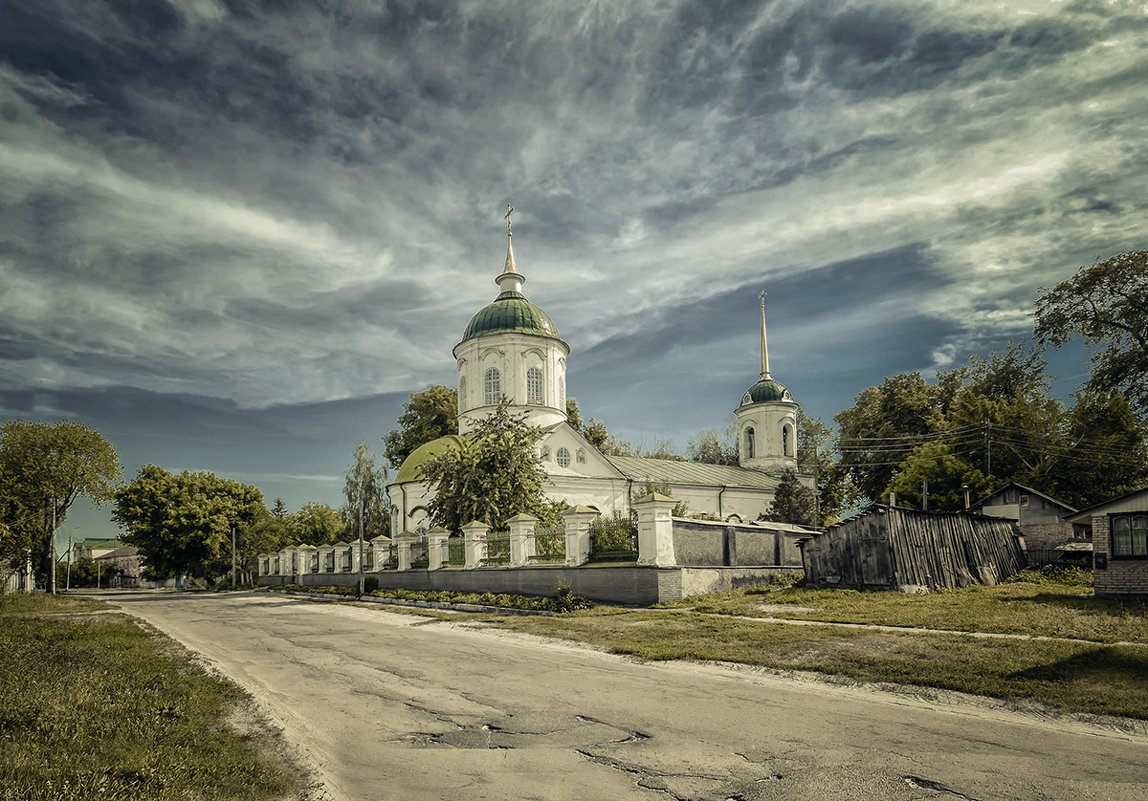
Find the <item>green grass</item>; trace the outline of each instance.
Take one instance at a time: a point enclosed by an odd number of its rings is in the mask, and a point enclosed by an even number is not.
[[[0,594],[0,798],[4,801],[38,801],[168,799],[273,799],[298,791],[301,780],[282,760],[265,752],[266,730],[240,734],[227,723],[245,711],[247,698],[237,686],[207,673],[173,642],[146,630],[120,614],[99,614],[104,605],[91,600],[38,595]]]
[[[1131,642],[1148,643],[1148,603],[1093,598],[1091,588],[1076,581],[1065,582],[1028,575],[1021,578],[1033,578],[992,587],[976,586],[912,596],[890,591],[861,592],[842,589],[748,589],[686,599],[667,607],[689,607],[701,612],[754,617],[776,617],[806,620],[1046,636],[1089,640],[1104,643]]]
[[[687,612],[603,609],[547,618],[497,618],[497,624],[508,629],[590,643],[616,653],[654,660],[686,659],[731,661],[781,670],[814,671],[843,679],[931,687],[993,697],[1034,700],[1064,711],[1105,714],[1148,719],[1148,648],[1048,641],[985,639],[965,636],[853,630],[829,626],[793,626]]]

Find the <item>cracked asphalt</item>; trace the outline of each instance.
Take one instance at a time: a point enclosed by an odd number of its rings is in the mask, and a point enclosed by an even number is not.
[[[996,705],[802,681],[736,667],[687,663],[643,663],[585,648],[458,622],[439,622],[378,610],[249,594],[122,593],[100,595],[178,640],[250,691],[323,783],[322,794],[336,801],[366,799],[691,799],[753,801],[760,799],[961,799],[985,801],[1084,799],[1141,801],[1148,796],[1148,738],[1142,725],[1128,730],[1012,711]]]

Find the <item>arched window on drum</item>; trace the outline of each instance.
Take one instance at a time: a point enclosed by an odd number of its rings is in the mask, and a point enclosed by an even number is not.
[[[499,403],[502,393],[500,371],[496,368],[492,367],[487,369],[484,375],[484,405],[493,405]]]
[[[532,367],[527,370],[527,402],[534,404],[543,404],[543,374],[541,369],[537,367]]]

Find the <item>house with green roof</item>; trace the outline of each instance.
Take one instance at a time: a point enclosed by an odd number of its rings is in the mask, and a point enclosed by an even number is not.
[[[752,521],[770,507],[782,470],[797,467],[796,404],[787,388],[775,380],[770,373],[766,338],[764,292],[761,298],[761,363],[759,379],[744,392],[737,407],[739,465],[727,466],[602,454],[566,421],[566,369],[570,350],[550,316],[521,292],[526,279],[516,265],[508,214],[507,251],[503,271],[494,279],[500,293],[470,319],[453,351],[457,366],[459,433],[426,443],[409,454],[388,489],[392,504],[392,531],[422,534],[429,529],[427,509],[433,490],[421,475],[422,464],[457,446],[506,396],[513,410],[544,431],[537,448],[551,482],[546,494],[575,506],[589,507],[604,514],[629,513],[631,501],[645,493],[647,484],[668,485],[674,499],[688,503],[690,513],[706,513],[728,521]],[[812,487],[812,475],[801,475],[802,481]]]

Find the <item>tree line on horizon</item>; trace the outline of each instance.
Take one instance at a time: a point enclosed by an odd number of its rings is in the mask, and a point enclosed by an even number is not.
[[[929,510],[962,509],[965,489],[978,498],[1015,481],[1079,507],[1148,486],[1148,251],[1135,251],[1082,267],[1073,277],[1043,292],[1037,299],[1033,339],[1010,343],[1004,353],[972,354],[965,364],[939,372],[931,381],[918,372],[901,373],[859,393],[852,406],[833,415],[836,429],[799,411],[797,468],[816,477],[817,492],[808,491],[792,470],[780,475],[775,502],[761,517],[811,525],[830,525],[844,509],[896,498],[898,505],[924,506],[927,481]],[[310,502],[289,514],[280,498],[268,509],[259,488],[206,472],[173,473],[148,464],[124,485],[116,449],[98,432],[71,421],[54,423],[15,421],[0,426],[0,559],[15,569],[30,552],[40,574],[53,582],[52,542],[72,503],[82,495],[101,505],[111,503],[124,542],[138,547],[152,579],[189,574],[210,582],[230,571],[232,530],[242,571],[253,572],[256,555],[292,544],[324,544],[390,533],[390,504],[386,494],[387,466],[394,470],[419,445],[457,431],[457,391],[442,385],[412,394],[395,429],[383,437],[385,466],[363,441],[357,446],[345,476],[343,508]],[[476,517],[494,525],[523,510],[554,523],[562,506],[544,498],[546,475],[533,448],[540,434],[503,408],[460,446],[425,463],[422,470],[439,492],[429,508],[433,522],[453,530]],[[680,455],[668,439],[645,447],[612,432],[596,417],[585,423],[576,400],[568,399],[568,422],[603,454],[737,465],[736,427],[698,431]],[[1051,394],[1043,347],[1058,347],[1078,336],[1091,348],[1090,378],[1067,406]]]

